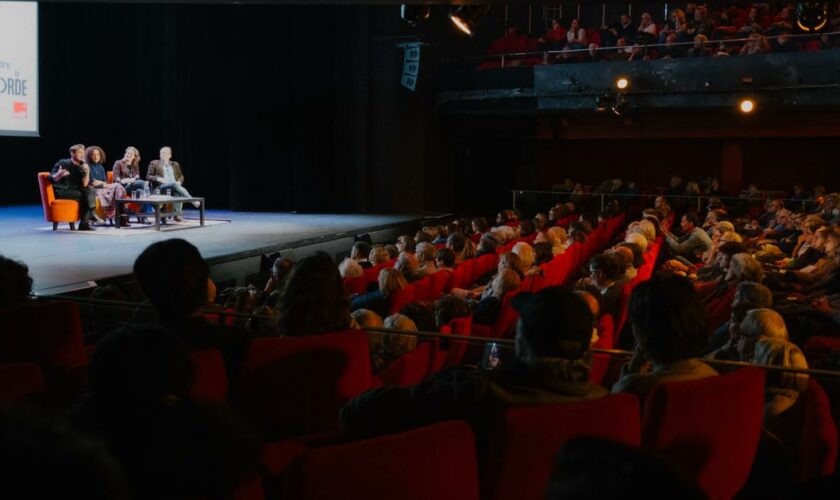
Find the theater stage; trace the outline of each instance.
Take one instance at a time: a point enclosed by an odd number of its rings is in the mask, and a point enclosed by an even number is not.
[[[325,251],[335,257],[350,250],[355,234],[370,233],[375,242],[392,241],[405,230],[413,233],[424,218],[433,219],[441,215],[298,214],[294,213],[260,213],[207,210],[207,220],[229,222],[174,231],[156,232],[152,226],[141,234],[110,235],[51,230],[52,224],[45,221],[41,205],[24,206],[0,207],[0,254],[26,263],[29,267],[35,291],[40,294],[58,294],[92,287],[103,282],[115,282],[129,278],[134,260],[150,243],[171,238],[183,238],[196,245],[211,265],[211,274],[216,282],[235,279],[242,285],[242,276],[258,271],[261,255],[278,252],[290,258],[301,258],[316,251]],[[198,211],[186,210],[186,218],[198,219]]]

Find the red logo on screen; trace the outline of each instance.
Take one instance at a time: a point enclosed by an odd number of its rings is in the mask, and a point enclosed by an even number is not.
[[[23,102],[13,102],[13,118],[23,119],[27,118],[28,114],[28,107],[27,103]]]

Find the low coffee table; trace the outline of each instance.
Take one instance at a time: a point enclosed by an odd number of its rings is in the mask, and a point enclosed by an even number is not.
[[[174,204],[180,204],[196,202],[199,202],[200,220],[200,225],[204,227],[205,217],[205,199],[202,197],[177,197],[165,195],[152,195],[142,198],[128,198],[115,200],[116,204],[115,225],[118,229],[120,226],[120,217],[122,214],[124,205],[131,203],[135,203],[148,204],[154,206],[155,228],[157,231],[161,231],[161,223],[162,217],[171,216],[179,216],[183,214],[183,208],[180,210],[174,210]],[[164,210],[165,205],[173,204],[173,210],[169,211]],[[141,218],[145,215],[138,214]]]

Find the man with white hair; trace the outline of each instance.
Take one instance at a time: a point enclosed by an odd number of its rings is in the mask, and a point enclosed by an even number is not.
[[[171,161],[172,151],[169,146],[165,146],[160,149],[160,156],[159,160],[153,160],[148,167],[147,176],[147,180],[157,189],[163,194],[168,190],[182,197],[191,197],[190,193],[183,187],[184,177],[182,171],[178,162]],[[174,203],[174,208],[176,212],[180,212],[182,205],[178,203]],[[197,208],[201,205],[197,201],[192,204]],[[180,221],[183,219],[179,216],[175,216],[175,220]]]

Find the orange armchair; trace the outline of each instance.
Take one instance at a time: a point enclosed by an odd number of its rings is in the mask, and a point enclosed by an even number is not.
[[[38,180],[45,219],[49,222],[53,222],[53,230],[56,230],[60,222],[68,222],[71,230],[75,230],[75,223],[79,218],[79,204],[76,200],[56,199],[53,187],[49,180],[49,172],[38,172]]]

